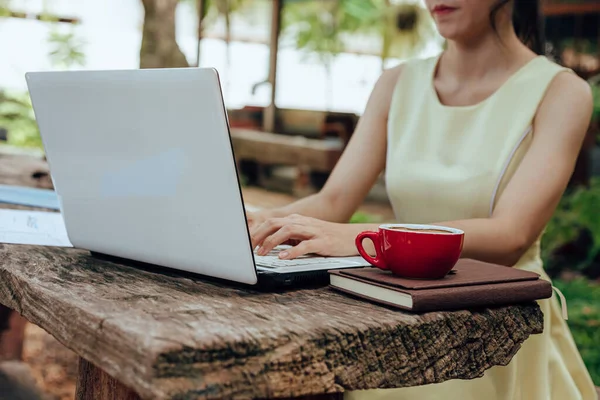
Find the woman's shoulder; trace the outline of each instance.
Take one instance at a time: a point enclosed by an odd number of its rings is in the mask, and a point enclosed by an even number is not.
[[[510,97],[520,98],[522,102],[531,99],[536,105],[537,109],[550,102],[557,102],[572,101],[573,97],[580,97],[590,90],[588,83],[577,75],[574,71],[569,68],[565,67],[545,56],[539,55],[529,61],[511,77],[510,82],[506,84],[505,97],[506,101],[513,101]]]
[[[560,127],[563,126],[568,127],[569,125],[587,127],[590,121],[593,109],[593,99],[591,87],[588,82],[580,77],[570,69],[554,64],[557,71],[550,82],[539,107],[536,117],[536,123],[541,123],[546,122],[548,126]],[[571,134],[572,129],[555,129],[556,134]],[[580,129],[581,135],[585,135],[586,129]]]
[[[571,69],[560,64],[546,56],[538,55],[534,60],[532,68],[530,69],[530,73],[536,76],[540,76],[546,74],[551,76],[552,78],[562,73],[569,73],[574,77],[578,77]]]
[[[428,74],[435,66],[440,55],[436,55],[434,56],[423,57],[417,58],[413,58],[402,61],[399,65],[395,67],[390,69],[390,71],[396,71],[397,75],[401,70],[403,75],[414,74]]]
[[[591,88],[588,82],[576,74],[573,70],[558,63],[544,56],[539,56],[542,62],[539,64],[538,73],[542,68],[550,74],[550,81],[544,99],[545,102],[550,98],[556,97],[560,98],[566,96],[558,101],[568,102],[574,100],[583,100],[591,96]]]
[[[418,75],[427,76],[429,75],[431,70],[435,65],[438,56],[430,56],[432,57],[420,58],[414,58],[406,60],[393,67],[384,70],[380,76],[379,83],[383,86],[391,86],[395,87],[399,80],[404,80],[413,81],[417,79]]]

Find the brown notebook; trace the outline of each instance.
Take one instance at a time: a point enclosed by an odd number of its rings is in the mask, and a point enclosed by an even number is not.
[[[513,268],[466,259],[461,259],[446,277],[436,280],[421,280],[402,278],[377,268],[346,269],[330,271],[330,286],[337,290],[375,302],[416,312],[451,310],[497,306],[515,304],[552,297],[552,284],[540,278],[538,274]]]

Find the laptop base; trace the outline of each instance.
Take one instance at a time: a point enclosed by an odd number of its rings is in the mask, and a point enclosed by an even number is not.
[[[275,273],[267,271],[259,271],[257,275],[259,282],[255,285],[250,285],[199,274],[149,263],[111,255],[93,251],[90,251],[90,255],[97,259],[135,268],[158,274],[175,277],[185,277],[195,280],[201,280],[207,282],[225,286],[242,288],[247,290],[266,291],[272,291],[317,288],[324,287],[329,284],[329,274],[326,270],[286,273]]]

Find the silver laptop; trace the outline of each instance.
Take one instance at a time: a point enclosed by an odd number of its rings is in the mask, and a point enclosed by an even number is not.
[[[260,257],[254,254],[245,217],[244,204],[235,163],[228,122],[217,71],[209,68],[34,72],[25,75],[49,165],[70,241],[77,247],[99,254],[196,273],[211,277],[253,285],[265,280],[289,284],[307,276],[325,275],[328,269],[368,266],[361,257],[336,258],[310,257],[284,261],[279,260],[276,253]]]

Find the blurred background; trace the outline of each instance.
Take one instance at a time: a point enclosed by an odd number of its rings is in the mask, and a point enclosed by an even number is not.
[[[231,125],[236,157],[242,177],[246,202],[263,207],[277,206],[320,189],[351,136],[373,86],[382,70],[414,57],[428,57],[440,53],[443,44],[421,0],[0,0],[0,148],[4,152],[25,152],[44,155],[24,79],[25,72],[41,70],[162,68],[200,66],[216,68],[220,73]],[[600,385],[600,6],[598,0],[547,0],[542,3],[547,56],[570,68],[590,83],[594,93],[595,109],[586,140],[567,191],[543,238],[543,254],[547,269],[568,300],[571,330],[596,384]],[[27,326],[23,359],[32,370],[34,378],[50,399],[72,399],[78,358],[36,326]],[[352,222],[385,221],[393,218],[381,178]],[[169,142],[169,132],[164,132],[164,141]]]

